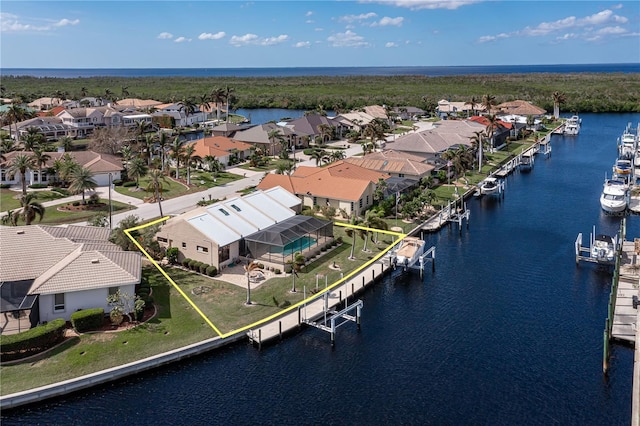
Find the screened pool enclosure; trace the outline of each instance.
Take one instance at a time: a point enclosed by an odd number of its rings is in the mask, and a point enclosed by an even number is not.
[[[248,256],[254,259],[283,265],[288,261],[293,261],[294,253],[299,252],[305,254],[316,250],[333,240],[333,222],[309,216],[297,215],[243,238]]]

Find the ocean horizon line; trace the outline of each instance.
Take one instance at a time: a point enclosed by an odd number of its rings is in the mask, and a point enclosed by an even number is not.
[[[640,62],[627,62],[625,63],[566,64],[494,65],[409,66],[354,66],[298,67],[222,67],[217,68],[197,67],[153,68],[8,68],[0,68],[0,75],[18,77],[59,78],[120,77],[281,77],[306,76],[387,76],[410,75],[439,76],[481,74],[556,73],[619,73],[633,73],[640,72]]]

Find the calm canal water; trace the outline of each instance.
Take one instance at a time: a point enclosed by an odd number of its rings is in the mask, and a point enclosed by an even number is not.
[[[331,349],[328,334],[312,329],[258,352],[246,343],[40,406],[3,413],[2,424],[228,424],[304,424],[571,425],[630,425],[633,349],[614,344],[608,378],[602,375],[602,340],[611,276],[593,265],[574,265],[573,245],[578,232],[589,233],[594,224],[599,232],[614,234],[619,228],[619,218],[602,215],[598,199],[605,172],[610,172],[616,156],[616,140],[628,122],[639,123],[640,114],[585,114],[579,137],[554,137],[552,158],[537,157],[533,171],[509,176],[504,201],[470,199],[471,219],[469,230],[446,229],[426,237],[437,249],[437,272],[420,277],[403,275],[389,276],[364,295],[363,326],[359,332],[350,324],[338,330],[336,349]],[[628,237],[640,236],[640,217],[633,216],[628,223]]]

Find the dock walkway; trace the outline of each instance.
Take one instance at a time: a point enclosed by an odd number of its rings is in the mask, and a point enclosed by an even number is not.
[[[290,312],[247,332],[250,341],[259,346],[275,339],[280,339],[284,335],[295,331],[304,325],[305,321],[316,321],[326,314],[330,315],[334,309],[343,303],[347,304],[354,301],[354,297],[381,277],[391,268],[391,264],[382,257],[361,270],[352,276],[347,276],[333,286],[318,292],[313,300],[299,306]],[[311,289],[305,289],[310,295]],[[323,296],[328,292],[328,297]]]
[[[612,337],[617,340],[625,341],[634,344],[636,339],[637,321],[637,316],[638,310],[634,308],[633,301],[635,295],[636,301],[639,295],[640,271],[640,263],[639,254],[636,250],[636,245],[634,241],[624,241],[622,247],[620,258],[620,271],[618,283],[612,328]]]

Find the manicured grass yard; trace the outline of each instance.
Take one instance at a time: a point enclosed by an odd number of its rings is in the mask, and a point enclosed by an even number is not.
[[[66,211],[58,210],[59,207],[69,204],[70,203],[65,203],[53,206],[46,207],[44,218],[41,222],[35,221],[32,223],[37,224],[49,224],[54,225],[70,223],[83,222],[100,213],[108,214],[108,200],[104,199],[100,199],[99,202],[105,204],[97,210],[77,211]],[[136,208],[127,204],[118,202],[112,200],[112,210],[113,214],[120,213],[124,211],[135,209]],[[22,224],[23,222],[18,221],[18,224]]]
[[[15,198],[21,196],[21,191],[15,191],[8,189],[0,189],[0,211],[4,211],[13,210],[20,208],[20,202],[18,198]],[[53,191],[27,191],[35,193],[39,202],[51,201],[57,199],[64,198],[65,196],[57,192]]]
[[[196,170],[192,170],[191,175],[191,187],[187,187],[186,184],[177,181],[168,177],[162,182],[163,188],[162,199],[168,199],[178,197],[186,194],[203,191],[203,190],[228,183],[242,178],[242,176],[227,172],[220,172],[214,182],[210,172]],[[153,195],[145,190],[148,185],[150,180],[148,177],[140,178],[138,191],[133,187],[118,186],[114,188],[118,193],[140,199],[144,199]],[[181,169],[180,174],[180,180],[186,179],[186,169]]]

